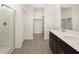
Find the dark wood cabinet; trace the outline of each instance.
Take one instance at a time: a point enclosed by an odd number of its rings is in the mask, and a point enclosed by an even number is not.
[[[69,45],[63,41],[58,37],[54,34],[50,32],[49,33],[49,45],[52,51],[52,53],[57,54],[78,54],[79,52],[78,52],[73,48]]]

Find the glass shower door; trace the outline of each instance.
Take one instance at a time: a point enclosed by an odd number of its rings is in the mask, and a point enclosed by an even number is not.
[[[5,6],[0,6],[0,53],[8,53],[14,46],[14,10],[11,9]]]

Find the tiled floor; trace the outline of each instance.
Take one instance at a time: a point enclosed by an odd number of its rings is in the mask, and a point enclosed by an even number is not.
[[[44,35],[42,34],[34,34],[33,36],[34,40],[44,40]]]
[[[34,40],[25,40],[23,43],[23,44],[22,48],[18,48],[13,51],[12,54],[51,54],[51,51],[49,47],[49,41],[48,40],[44,40],[43,37],[43,35],[34,35]]]

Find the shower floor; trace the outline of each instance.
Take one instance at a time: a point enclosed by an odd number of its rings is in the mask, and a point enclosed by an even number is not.
[[[13,47],[0,47],[0,54],[5,54],[9,52],[12,48]]]

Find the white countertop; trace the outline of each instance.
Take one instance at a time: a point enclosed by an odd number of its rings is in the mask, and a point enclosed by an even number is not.
[[[57,36],[63,41],[66,43],[79,52],[79,33],[76,32],[71,30],[67,30],[64,32],[56,30],[50,30],[51,32]]]

